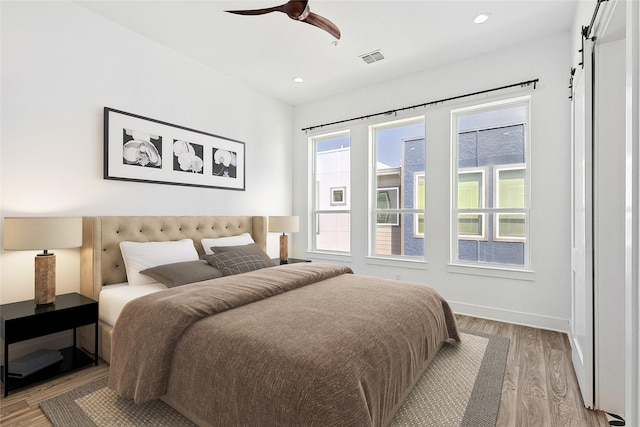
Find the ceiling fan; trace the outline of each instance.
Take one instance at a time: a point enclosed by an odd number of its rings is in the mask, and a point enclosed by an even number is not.
[[[334,23],[327,19],[310,11],[308,1],[292,0],[284,4],[277,6],[263,9],[245,10],[229,10],[225,12],[242,15],[259,15],[274,12],[282,12],[287,14],[291,19],[307,23],[322,29],[326,31],[339,40],[341,35],[339,28]]]

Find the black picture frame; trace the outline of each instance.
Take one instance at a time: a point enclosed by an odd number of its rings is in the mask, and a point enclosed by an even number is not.
[[[240,141],[110,108],[104,106],[104,179],[133,181],[151,183],[245,191],[245,143]]]

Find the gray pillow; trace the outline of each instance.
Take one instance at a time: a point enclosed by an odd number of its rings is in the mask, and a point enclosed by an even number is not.
[[[205,259],[213,266],[214,266],[220,270],[224,276],[233,275],[252,271],[272,266],[266,262],[262,256],[254,251],[243,249],[238,249],[236,250],[228,251],[205,256]]]
[[[259,245],[255,243],[250,244],[235,246],[221,246],[223,247],[214,246],[210,248],[213,252],[215,254],[238,250],[243,250],[258,254],[260,255],[268,266],[275,266],[277,265],[269,256]],[[206,255],[205,260],[208,256],[212,255]]]
[[[140,272],[141,273],[151,277],[159,282],[164,284],[169,288],[190,283],[198,282],[205,280],[218,278],[223,276],[222,272],[203,259],[195,261],[188,261],[162,265],[146,269]]]

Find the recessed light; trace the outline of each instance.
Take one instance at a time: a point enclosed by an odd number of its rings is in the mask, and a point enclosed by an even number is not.
[[[481,24],[485,22],[489,19],[490,15],[489,13],[479,13],[474,19],[474,23],[479,24]]]
[[[292,80],[296,83],[301,83],[305,80],[301,77],[296,77]]]

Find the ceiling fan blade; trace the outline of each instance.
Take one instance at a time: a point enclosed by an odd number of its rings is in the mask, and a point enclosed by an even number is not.
[[[225,12],[242,15],[260,15],[272,12],[282,12],[287,14],[290,19],[304,22],[317,27],[326,31],[338,39],[340,39],[341,35],[340,31],[336,25],[329,20],[321,16],[311,12],[308,5],[308,0],[291,0],[286,3],[281,5],[269,8],[249,10],[228,10]]]
[[[313,25],[326,31],[332,35],[337,39],[340,39],[341,35],[340,31],[336,25],[328,19],[314,13],[310,11],[309,15],[302,21],[312,25]]]
[[[286,5],[282,5],[269,8],[249,10],[228,10],[224,12],[226,12],[241,15],[260,15],[269,13],[274,12],[282,12],[286,13],[284,6]]]

